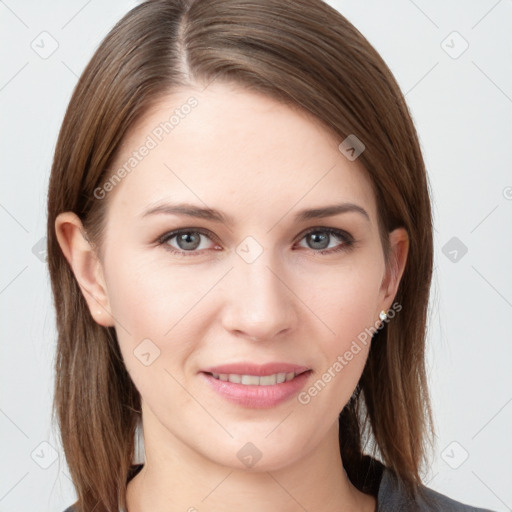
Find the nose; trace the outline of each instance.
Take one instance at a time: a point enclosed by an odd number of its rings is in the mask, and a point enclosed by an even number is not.
[[[298,307],[300,302],[293,292],[293,284],[289,275],[285,275],[282,267],[264,253],[255,261],[251,263],[240,260],[235,262],[233,270],[229,273],[227,281],[224,283],[225,297],[222,319],[224,329],[238,337],[253,341],[269,341],[284,336],[295,329],[298,316]]]

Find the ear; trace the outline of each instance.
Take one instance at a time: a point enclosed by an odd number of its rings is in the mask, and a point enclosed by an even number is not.
[[[381,286],[381,301],[380,309],[377,315],[381,310],[388,311],[392,304],[396,295],[406,264],[409,247],[409,237],[407,231],[403,228],[397,228],[389,234],[389,243],[390,249],[389,260]]]
[[[107,289],[102,266],[93,244],[89,242],[85,230],[79,217],[74,212],[66,212],[58,215],[55,222],[55,229],[58,242],[64,255],[72,270],[87,303],[93,319],[100,325],[107,327],[114,325],[107,293]]]

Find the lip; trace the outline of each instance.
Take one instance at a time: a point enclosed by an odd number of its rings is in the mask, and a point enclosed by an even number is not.
[[[215,366],[202,370],[200,374],[216,393],[228,401],[244,407],[262,409],[274,407],[288,400],[294,396],[304,387],[312,372],[310,368],[293,364],[276,362],[260,365],[252,363],[238,363]],[[293,372],[298,374],[292,380],[267,386],[253,385],[246,385],[224,381],[215,378],[210,374],[232,374],[266,376],[276,373],[288,373]]]

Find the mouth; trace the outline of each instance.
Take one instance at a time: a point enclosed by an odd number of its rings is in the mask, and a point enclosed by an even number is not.
[[[223,398],[240,406],[251,408],[269,408],[274,407],[290,399],[304,387],[312,372],[311,368],[284,363],[274,363],[263,365],[256,365],[248,363],[225,365],[206,369],[199,372],[213,390]]]

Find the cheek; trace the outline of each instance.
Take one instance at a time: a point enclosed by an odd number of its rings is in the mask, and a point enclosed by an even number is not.
[[[313,303],[311,309],[315,308],[318,316],[328,329],[324,329],[326,334],[318,338],[318,347],[323,357],[314,385],[314,389],[306,390],[310,398],[323,391],[324,387],[329,389],[318,402],[333,400],[339,403],[340,410],[350,397],[362,373],[367,358],[372,336],[378,326],[378,318],[374,316],[378,303],[382,269],[378,262],[348,267],[333,274],[329,281],[325,280],[323,289],[317,289],[312,297]]]
[[[346,343],[366,328],[374,325],[376,321],[375,313],[378,306],[380,287],[383,269],[378,261],[367,260],[366,262],[361,261],[356,264],[337,269],[324,277],[319,281],[320,285],[314,285],[310,287],[309,295],[311,302],[311,309],[315,308],[319,316],[330,329],[331,333],[332,344],[337,345]]]
[[[110,267],[107,284],[111,309],[115,318],[133,335],[159,339],[166,337],[172,337],[173,330],[180,329],[189,322],[189,311],[193,314],[193,309],[199,300],[213,284],[215,276],[210,276],[211,283],[196,278],[193,270],[166,265],[164,260],[141,254],[134,254],[129,258]]]
[[[194,350],[194,342],[197,338],[190,326],[196,325],[194,318],[194,304],[206,291],[202,291],[203,287],[194,282],[194,286],[190,286],[192,276],[188,273],[170,269],[162,270],[162,264],[158,265],[142,256],[133,255],[110,266],[106,276],[111,310],[116,322],[116,332],[120,347],[127,369],[140,392],[144,395],[144,386],[169,386],[169,381],[173,379],[167,372],[175,373],[173,367],[179,367]]]

